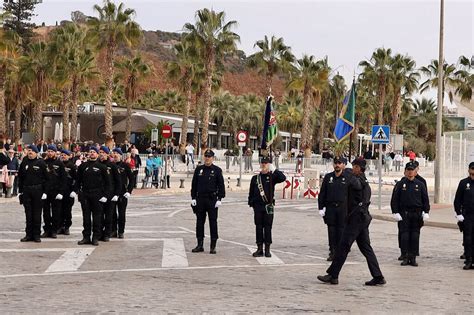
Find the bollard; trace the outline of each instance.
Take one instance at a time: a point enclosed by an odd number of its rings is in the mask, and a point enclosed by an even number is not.
[[[230,188],[230,177],[228,177],[227,184],[227,188]]]
[[[241,185],[241,181],[240,183],[241,179],[239,178],[237,178],[237,187],[240,187]]]
[[[184,185],[185,179],[180,179],[180,184],[179,188],[184,188]]]

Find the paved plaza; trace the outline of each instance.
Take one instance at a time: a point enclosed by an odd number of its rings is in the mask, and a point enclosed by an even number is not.
[[[419,267],[401,267],[396,259],[398,255],[396,223],[383,220],[373,220],[370,231],[373,245],[388,283],[383,287],[366,287],[362,284],[371,278],[363,257],[355,245],[339,278],[340,284],[335,287],[318,282],[315,276],[326,273],[327,235],[326,228],[316,210],[315,200],[278,200],[274,225],[273,258],[253,258],[250,253],[255,250],[253,212],[247,205],[245,192],[230,192],[219,212],[219,240],[216,255],[209,255],[209,237],[205,241],[206,252],[194,254],[190,251],[195,245],[194,227],[195,218],[189,206],[189,194],[147,195],[134,195],[130,200],[125,239],[102,243],[97,247],[76,245],[81,236],[81,213],[78,205],[74,205],[72,235],[68,236],[61,235],[56,240],[46,239],[40,244],[18,242],[24,233],[24,215],[22,207],[14,202],[0,203],[0,313],[102,313],[113,312],[136,313],[220,313],[229,312],[284,313],[321,312],[390,313],[468,313],[473,301],[474,272],[462,270],[461,251],[462,234],[451,228],[424,227],[422,231]],[[384,194],[384,205],[388,204],[389,192]],[[436,220],[436,210],[432,210],[432,219]]]

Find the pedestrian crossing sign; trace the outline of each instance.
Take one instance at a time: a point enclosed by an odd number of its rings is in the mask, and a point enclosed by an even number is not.
[[[372,128],[372,143],[377,144],[389,144],[390,142],[390,127],[387,125],[373,125]]]

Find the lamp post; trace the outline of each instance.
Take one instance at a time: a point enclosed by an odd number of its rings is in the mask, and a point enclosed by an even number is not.
[[[438,72],[437,114],[436,133],[436,151],[435,174],[435,190],[434,199],[435,203],[439,203],[442,201],[441,198],[441,158],[443,150],[442,145],[442,122],[443,110],[444,68],[443,43],[444,39],[444,0],[440,0],[440,18],[439,41],[439,49]]]

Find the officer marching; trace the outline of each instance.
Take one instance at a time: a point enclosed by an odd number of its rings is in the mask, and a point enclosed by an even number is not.
[[[47,166],[43,159],[38,158],[39,149],[34,145],[30,145],[27,149],[27,157],[24,158],[20,166],[18,177],[19,177],[19,196],[20,204],[23,204],[25,210],[26,222],[25,237],[21,239],[21,242],[30,242],[28,241],[40,242],[42,205],[42,200],[46,199],[45,189],[45,185],[47,178]]]
[[[347,192],[349,180],[351,173],[349,170],[345,170],[345,166],[348,160],[337,156],[334,160],[334,171],[327,174],[323,180],[318,198],[319,213],[323,218],[328,230],[329,253],[328,262],[333,260],[336,248],[341,238],[345,224],[347,213]]]
[[[119,196],[116,206],[113,211],[113,218],[112,235],[118,234],[118,238],[124,238],[124,234],[126,218],[126,210],[128,203],[128,198],[130,197],[134,187],[134,178],[133,173],[129,165],[122,160],[123,154],[122,150],[119,148],[114,148],[112,154],[113,160],[117,167],[117,170],[120,177],[120,188],[118,196]]]
[[[462,227],[463,233],[463,238],[465,262],[463,269],[468,270],[473,268],[474,254],[474,181],[474,162],[469,163],[469,176],[466,178],[461,180],[457,189],[454,201],[454,207],[458,224]]]
[[[253,253],[253,257],[271,257],[270,247],[272,243],[272,227],[274,215],[274,211],[275,199],[274,200],[275,185],[286,180],[286,176],[280,171],[274,168],[270,157],[266,156],[260,158],[260,173],[252,177],[249,190],[248,205],[254,209],[254,221],[256,228],[256,237],[257,251]],[[265,244],[265,253],[263,250],[263,244]]]
[[[74,204],[75,199],[77,196],[76,192],[74,191],[74,187],[76,178],[77,168],[75,164],[72,159],[72,152],[68,150],[63,149],[61,152],[61,159],[64,165],[66,177],[66,184],[64,190],[64,194],[61,207],[60,225],[57,234],[71,235],[69,229],[72,224],[72,208]]]
[[[392,194],[391,203],[391,207],[394,219],[400,224],[400,234],[401,250],[404,255],[401,265],[404,266],[408,265],[417,266],[416,257],[419,253],[419,246],[420,230],[423,225],[423,221],[429,219],[429,215],[430,205],[426,185],[421,181],[415,178],[417,165],[413,162],[408,162],[405,167],[405,173],[406,177],[399,181],[395,186]]]
[[[203,245],[204,237],[204,227],[207,214],[209,217],[209,222],[211,238],[210,250],[210,254],[216,254],[216,245],[218,237],[218,227],[217,223],[218,213],[218,209],[222,202],[221,201],[225,196],[225,191],[224,180],[221,168],[213,164],[214,154],[213,150],[207,149],[204,154],[204,164],[196,167],[192,180],[191,195],[192,200],[191,205],[197,217],[196,226],[196,230],[197,246],[191,251],[195,253],[204,251]]]

